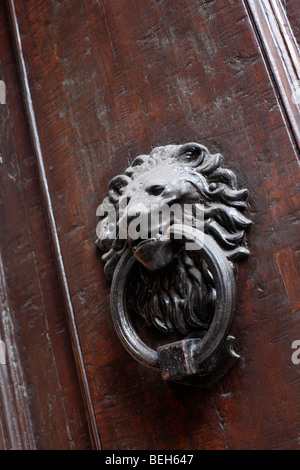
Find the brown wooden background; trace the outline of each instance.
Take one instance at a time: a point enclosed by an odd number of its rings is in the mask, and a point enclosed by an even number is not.
[[[291,343],[299,337],[299,164],[298,105],[292,101],[286,72],[270,44],[270,32],[255,21],[257,1],[154,0],[73,1],[11,0],[6,5],[1,4],[0,73],[7,86],[7,104],[0,107],[1,165],[0,238],[3,269],[0,300],[1,312],[0,337],[6,341],[8,351],[7,366],[0,366],[1,408],[0,448],[77,449],[97,448],[110,449],[299,449],[300,402],[299,397],[300,367],[291,362]],[[110,285],[104,277],[101,259],[94,246],[97,206],[106,194],[108,181],[126,168],[136,155],[149,152],[153,146],[198,141],[224,155],[227,166],[237,173],[240,186],[250,188],[249,216],[256,223],[247,238],[252,258],[239,266],[236,318],[233,329],[242,360],[215,388],[206,391],[162,382],[159,375],[142,367],[129,356],[117,339],[110,315],[109,301]],[[299,30],[294,2],[284,2],[295,36]],[[279,67],[279,76],[274,72],[274,59]]]

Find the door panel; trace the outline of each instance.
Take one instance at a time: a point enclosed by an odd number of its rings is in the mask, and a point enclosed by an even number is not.
[[[65,2],[34,0],[11,0],[9,4],[36,155],[42,192],[57,263],[71,339],[94,445],[106,449],[210,449],[297,448],[299,415],[299,368],[291,362],[291,345],[298,335],[299,301],[296,278],[299,274],[298,220],[299,198],[297,194],[298,174],[297,137],[283,106],[247,9],[242,1],[148,0],[138,6],[135,0]],[[252,257],[239,265],[237,284],[238,299],[233,330],[241,360],[216,387],[206,390],[165,383],[160,376],[135,362],[125,351],[117,338],[111,319],[109,302],[110,284],[105,278],[100,253],[95,249],[96,208],[106,194],[108,183],[113,176],[122,173],[135,156],[148,152],[155,146],[190,141],[202,142],[211,152],[222,152],[228,167],[238,175],[239,185],[250,189],[249,217],[255,224],[247,237]]]
[[[299,45],[300,45],[300,7],[299,3],[295,0],[287,0],[283,2],[283,4],[287,17],[291,26],[293,33]]]
[[[90,448],[91,442],[67,327],[65,308],[57,273],[56,265],[40,188],[38,173],[28,125],[8,21],[8,12],[3,1],[0,5],[0,76],[6,85],[6,104],[0,104],[0,316],[0,338],[6,345],[6,364],[0,363],[0,448],[15,449],[85,449]]]

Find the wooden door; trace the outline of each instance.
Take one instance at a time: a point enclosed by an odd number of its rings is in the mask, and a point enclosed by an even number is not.
[[[1,79],[6,85],[6,104],[1,104],[1,204],[0,337],[6,347],[6,360],[0,366],[0,448],[51,449],[295,449],[299,448],[299,364],[291,358],[299,336],[299,155],[300,129],[298,90],[299,72],[297,2],[243,0],[156,0],[74,1],[10,0],[0,5]],[[246,238],[252,256],[238,266],[237,303],[233,328],[240,360],[214,388],[204,389],[165,382],[159,374],[140,365],[125,351],[116,334],[110,314],[110,282],[105,278],[101,256],[95,245],[96,209],[107,193],[109,180],[122,173],[137,155],[149,153],[156,146],[200,141],[212,152],[221,152],[228,167],[237,174],[239,185],[250,189],[248,216],[254,223]]]

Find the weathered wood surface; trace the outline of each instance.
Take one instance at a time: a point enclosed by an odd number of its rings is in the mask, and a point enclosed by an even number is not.
[[[263,52],[267,68],[271,76],[274,80],[274,85],[283,104],[284,113],[286,114],[287,124],[291,127],[293,136],[298,147],[300,146],[300,50],[291,25],[288,20],[287,11],[291,12],[291,6],[285,8],[281,0],[247,0],[246,4],[248,5],[249,13],[253,18],[255,26],[257,29],[259,42],[263,45]]]
[[[294,34],[299,46],[300,46],[300,4],[298,0],[282,0],[282,3],[287,15],[289,22]]]
[[[53,0],[10,0],[13,19],[20,32],[19,59],[23,57],[28,81],[36,124],[35,145],[38,150],[40,180],[50,224],[60,274],[65,276],[61,282],[78,370],[85,385],[85,401],[90,407],[88,415],[95,441],[99,433],[103,449],[298,449],[300,366],[292,365],[291,345],[299,333],[299,298],[293,275],[299,275],[299,197],[297,190],[299,175],[295,137],[270,79],[253,26],[242,1],[148,0],[138,4],[135,0],[58,2]],[[248,262],[239,266],[238,299],[234,332],[242,359],[218,386],[207,391],[162,382],[161,377],[137,364],[124,350],[117,338],[111,320],[109,302],[110,285],[105,279],[100,258],[94,246],[97,207],[106,193],[108,180],[126,168],[136,155],[149,152],[154,145],[198,141],[225,156],[227,166],[239,175],[239,184],[250,189],[250,218],[256,223],[248,237],[252,256]],[[47,256],[40,280],[49,291],[44,295],[45,305],[38,309],[39,321],[45,321],[40,312],[48,308],[47,320],[58,323],[63,338],[66,334],[60,318],[49,313],[61,311],[61,299],[57,292],[56,273],[49,269]],[[17,239],[4,240],[12,249],[11,257],[6,250],[6,266],[17,262],[14,250],[18,251],[18,264],[26,254],[25,244],[37,233],[25,235],[24,243],[20,238],[20,230],[11,231]],[[19,314],[27,335],[34,335],[29,312],[17,305],[14,310]],[[31,358],[38,355],[31,336],[24,336],[24,347]],[[30,276],[22,274],[11,282],[24,290]],[[31,149],[22,160],[23,170],[32,173]],[[47,230],[41,216],[34,223],[43,225],[39,231]],[[17,209],[10,204],[9,209],[4,203],[1,208],[10,213]],[[24,139],[18,138],[19,152],[24,151]],[[41,202],[35,192],[35,198],[29,208]],[[13,277],[21,274],[10,265]],[[55,389],[57,378],[48,383]],[[49,248],[39,247],[42,256]],[[45,348],[50,346],[45,335]],[[66,442],[57,441],[62,448]]]
[[[0,286],[0,339],[5,341],[7,351],[6,364],[0,364],[0,448],[27,449],[53,449],[57,448],[74,449],[83,449],[91,446],[89,433],[81,396],[68,332],[64,305],[57,276],[56,264],[43,205],[37,168],[29,131],[9,28],[8,17],[4,2],[0,3],[0,77],[6,84],[6,105],[0,105]]]

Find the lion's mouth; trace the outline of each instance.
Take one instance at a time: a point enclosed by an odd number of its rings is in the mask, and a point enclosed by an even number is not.
[[[131,247],[135,258],[151,271],[153,271],[164,268],[167,265],[174,259],[174,256],[179,249],[179,247],[172,243],[172,240],[168,237],[164,235],[158,234],[155,238],[151,238],[142,240],[136,240],[131,243]]]
[[[150,245],[148,246],[159,244],[164,242],[170,240],[170,238],[165,236],[166,235],[159,234],[154,237],[149,236],[149,238],[143,239],[140,238],[135,240],[130,240],[129,243],[131,247],[134,252],[139,248],[142,246],[145,246]]]

